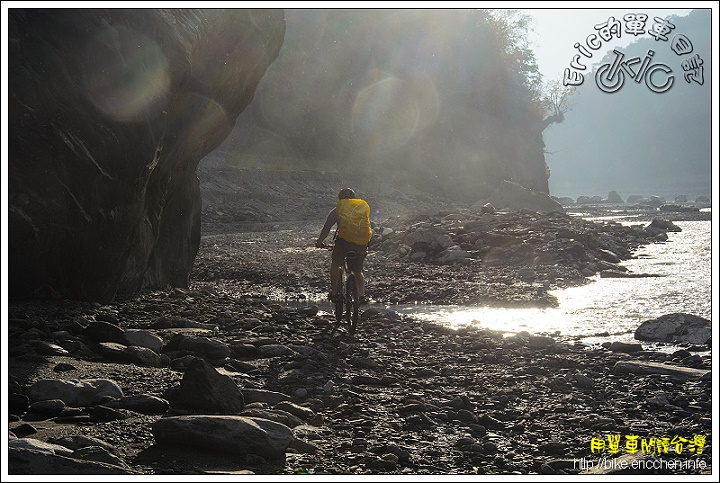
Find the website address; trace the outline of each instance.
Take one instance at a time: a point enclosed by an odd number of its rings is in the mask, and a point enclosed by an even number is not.
[[[630,461],[622,459],[602,457],[595,460],[585,458],[573,459],[573,467],[582,471],[597,470],[607,470],[611,471],[630,470],[646,471],[647,470],[661,470],[684,471],[702,470],[707,469],[707,462],[703,460],[667,459],[663,458],[643,459],[638,459]]]

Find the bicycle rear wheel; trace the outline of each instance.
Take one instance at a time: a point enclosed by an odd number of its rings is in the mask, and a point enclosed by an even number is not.
[[[345,317],[348,324],[348,328],[350,333],[354,332],[358,324],[359,318],[359,309],[360,305],[358,293],[358,288],[354,274],[350,273],[347,277],[345,286],[346,288],[346,312]]]

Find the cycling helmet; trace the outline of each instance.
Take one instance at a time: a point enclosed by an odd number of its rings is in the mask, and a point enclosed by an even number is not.
[[[351,198],[355,198],[355,194],[353,190],[349,188],[343,188],[339,193],[338,198],[341,199]]]

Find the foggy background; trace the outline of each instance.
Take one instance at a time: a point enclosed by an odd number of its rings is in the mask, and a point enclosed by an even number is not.
[[[693,53],[679,57],[670,48],[669,42],[656,41],[653,36],[645,35],[622,50],[626,59],[638,56],[644,59],[649,49],[655,51],[651,63],[662,63],[671,68],[675,81],[669,91],[659,94],[652,92],[643,82],[637,83],[627,76],[623,86],[619,91],[609,94],[602,91],[596,85],[593,72],[587,75],[572,97],[573,107],[566,113],[564,122],[550,125],[544,132],[547,153],[546,161],[551,171],[549,186],[552,195],[576,198],[581,195],[606,197],[610,190],[615,190],[625,199],[631,194],[664,196],[671,201],[677,194],[686,194],[691,201],[701,195],[711,197],[712,108],[711,49],[711,10],[694,10],[686,17],[669,17],[676,27],[669,36],[682,32],[693,44]],[[704,84],[684,80],[681,60],[699,53],[704,62]],[[601,62],[612,62],[615,56],[611,51]]]
[[[262,80],[251,105],[239,116],[235,130],[217,150],[236,167],[267,169],[359,169],[368,176],[380,176],[389,186],[412,182],[434,192],[444,191],[476,198],[487,196],[500,179],[511,179],[535,190],[548,189],[552,196],[605,196],[613,189],[625,198],[632,194],[674,197],[678,194],[710,196],[711,186],[711,10],[694,10],[686,17],[673,17],[677,32],[687,36],[704,61],[704,85],[685,82],[679,56],[671,51],[669,42],[659,42],[647,33],[623,50],[626,59],[655,51],[652,61],[670,66],[675,79],[672,89],[660,95],[628,78],[620,91],[607,95],[596,86],[592,72],[569,98],[569,107],[562,122],[541,124],[553,112],[545,103],[548,79],[542,79],[525,39],[527,25],[516,18],[506,23],[489,21],[484,10],[359,10],[287,9],[287,28],[282,50]],[[546,163],[551,174],[544,185]]]

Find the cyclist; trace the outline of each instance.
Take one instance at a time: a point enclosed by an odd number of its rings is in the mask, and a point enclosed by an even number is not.
[[[354,250],[358,255],[348,259],[348,267],[355,275],[358,286],[358,297],[361,304],[367,304],[365,293],[365,281],[363,270],[369,242],[372,236],[372,232],[369,219],[370,213],[369,205],[363,200],[355,197],[355,192],[350,188],[344,188],[339,192],[337,205],[328,214],[324,225],[316,242],[316,247],[320,248],[324,247],[324,241],[333,226],[337,224],[336,238],[333,250],[330,271],[331,291],[329,299],[335,303],[336,297],[341,296],[339,284],[339,269],[343,266],[346,253]]]

